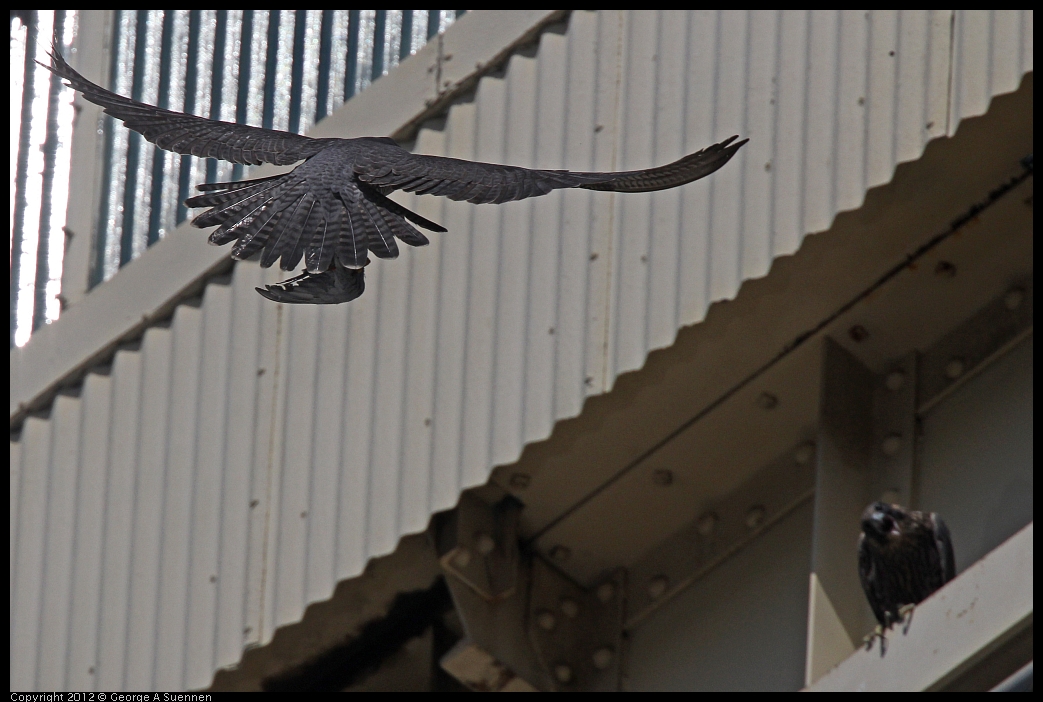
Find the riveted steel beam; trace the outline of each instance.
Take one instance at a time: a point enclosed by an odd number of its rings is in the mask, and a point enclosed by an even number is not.
[[[814,442],[804,442],[782,455],[733,492],[709,506],[701,514],[680,530],[662,542],[630,569],[630,592],[625,626],[629,629],[635,626],[674,597],[811,497],[814,489],[815,447]]]
[[[441,667],[473,690],[490,691],[551,690],[615,690],[619,688],[621,639],[625,581],[622,573],[614,574],[591,590],[581,587],[536,555],[520,552],[516,526],[521,506],[518,501],[488,488],[464,494],[454,517],[439,535],[440,562],[465,631],[465,638],[442,658]]]

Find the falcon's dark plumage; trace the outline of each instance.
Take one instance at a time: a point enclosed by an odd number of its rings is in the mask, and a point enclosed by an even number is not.
[[[370,252],[381,259],[398,256],[396,238],[415,247],[429,242],[412,224],[437,233],[447,230],[385,197],[395,190],[443,196],[473,203],[499,203],[542,195],[556,189],[574,187],[622,192],[645,192],[671,188],[705,177],[722,167],[747,140],[735,142],[735,136],[664,166],[647,170],[613,173],[592,173],[531,169],[415,154],[401,148],[390,138],[323,139],[214,120],[158,108],[113,93],[93,83],[71,68],[55,47],[49,68],[104,111],[164,150],[239,163],[287,165],[304,160],[290,173],[265,178],[197,186],[204,194],[187,199],[186,206],[211,208],[193,220],[195,227],[218,226],[208,240],[219,245],[236,241],[231,256],[242,260],[260,252],[261,266],[268,267],[280,258],[281,269],[292,270],[304,259],[306,271],[301,275],[260,291],[267,298],[281,302],[325,304],[347,302],[363,294],[363,270]]]
[[[903,618],[907,610],[924,600],[955,576],[955,566],[952,543],[948,529],[938,514],[907,510],[897,505],[875,502],[867,507],[862,516],[858,550],[858,569],[861,583],[876,618],[880,624],[877,634]]]

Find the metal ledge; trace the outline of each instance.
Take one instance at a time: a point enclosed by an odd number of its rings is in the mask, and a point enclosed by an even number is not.
[[[810,691],[901,691],[942,689],[988,664],[994,654],[1003,654],[1007,644],[1031,629],[1033,617],[1033,527],[1031,523],[916,608],[906,634],[899,625],[889,632],[886,653],[882,656],[878,644],[869,651],[863,647],[806,689]]]

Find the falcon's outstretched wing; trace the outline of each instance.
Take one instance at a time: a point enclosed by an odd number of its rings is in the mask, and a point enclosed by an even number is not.
[[[287,165],[310,157],[322,150],[332,140],[311,138],[287,132],[225,122],[163,109],[121,96],[103,88],[86,79],[69,65],[55,46],[50,54],[52,65],[46,67],[65,80],[87,100],[102,107],[106,113],[124,122],[127,127],[143,135],[145,139],[163,149],[182,154],[219,159],[235,163],[253,165],[264,163]]]
[[[474,203],[499,203],[543,195],[555,189],[580,187],[587,189],[635,193],[663,190],[679,186],[710,175],[727,163],[749,139],[735,143],[736,135],[728,139],[666,165],[644,170],[621,172],[573,172],[562,170],[537,170],[511,166],[467,161],[451,158],[414,154],[401,150],[401,155],[375,146],[355,160],[354,169],[358,179],[371,185],[389,189],[441,196]]]

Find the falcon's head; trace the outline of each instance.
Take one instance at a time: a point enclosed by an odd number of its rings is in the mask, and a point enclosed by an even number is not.
[[[868,506],[862,515],[861,524],[864,537],[882,546],[896,539],[900,539],[913,523],[911,515],[898,505],[884,503],[877,501]]]

